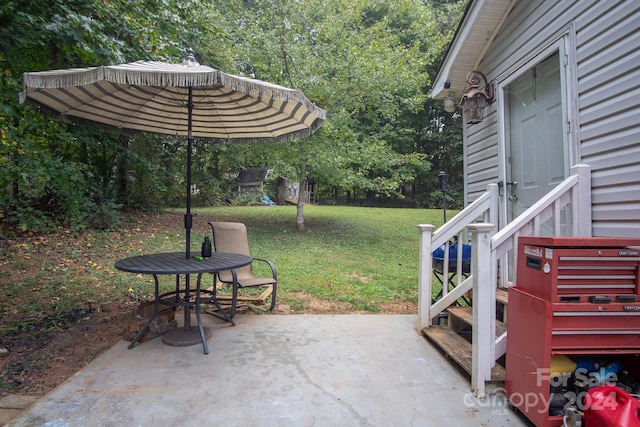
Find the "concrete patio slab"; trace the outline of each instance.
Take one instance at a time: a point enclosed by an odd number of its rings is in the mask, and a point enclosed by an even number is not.
[[[208,342],[210,354],[204,355],[202,345],[171,348],[158,339],[139,344],[129,351],[125,340],[117,344],[12,421],[9,426],[203,426],[207,425],[252,426],[528,426],[526,420],[511,410],[499,394],[479,402],[469,393],[469,382],[415,330],[416,317],[412,315],[246,315],[236,316],[237,325],[233,327],[209,315],[203,315],[204,324],[212,330],[212,337]]]

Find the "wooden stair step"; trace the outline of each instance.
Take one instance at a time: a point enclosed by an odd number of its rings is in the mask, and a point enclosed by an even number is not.
[[[472,345],[470,343],[447,326],[431,326],[422,330],[423,335],[430,341],[437,346],[459,366],[471,376],[472,370]],[[492,369],[492,382],[503,382],[505,378],[505,371],[503,366],[496,364]]]
[[[499,287],[496,291],[496,301],[501,304],[507,306],[508,304],[508,289],[500,288]]]
[[[460,320],[466,324],[473,327],[473,311],[472,307],[448,307],[449,317],[449,324],[452,325],[452,317],[456,318]],[[496,319],[495,334],[499,337],[508,330],[506,324]]]

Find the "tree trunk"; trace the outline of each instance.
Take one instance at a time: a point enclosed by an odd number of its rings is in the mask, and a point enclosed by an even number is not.
[[[128,154],[130,138],[125,135],[120,135],[119,140],[121,147],[120,153],[117,160],[117,202],[124,206],[128,206],[128,194],[127,190],[128,174]]]
[[[276,190],[276,204],[279,205],[284,205],[286,202],[285,198],[286,190],[287,183],[285,178],[283,177],[278,177],[277,179]]]
[[[305,232],[306,230],[304,222],[303,209],[304,211],[304,197],[299,196],[297,204],[297,205],[296,228],[297,232]]]

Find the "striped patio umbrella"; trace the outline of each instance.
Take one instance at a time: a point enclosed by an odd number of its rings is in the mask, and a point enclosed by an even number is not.
[[[66,119],[98,122],[114,128],[187,137],[187,211],[185,216],[186,242],[186,257],[190,257],[191,201],[191,157],[193,138],[210,138],[215,140],[276,141],[305,137],[317,130],[325,120],[325,111],[313,104],[299,91],[262,81],[229,74],[198,64],[191,49],[181,64],[141,61],[119,65],[31,72],[24,73],[24,90],[20,95],[20,103],[29,99],[43,105]]]

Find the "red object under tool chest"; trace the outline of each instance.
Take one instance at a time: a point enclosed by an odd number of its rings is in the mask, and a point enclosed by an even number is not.
[[[610,238],[520,237],[518,245],[516,281],[515,286],[509,289],[509,309],[505,387],[511,403],[539,427],[562,426],[562,417],[549,415],[551,355],[629,355],[637,364],[640,359],[635,358],[640,352],[640,239]]]

